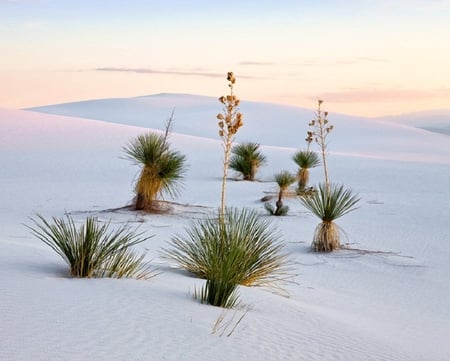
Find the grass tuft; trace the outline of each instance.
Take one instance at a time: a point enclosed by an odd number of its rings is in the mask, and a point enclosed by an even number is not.
[[[173,237],[168,249],[163,250],[163,256],[173,261],[180,267],[208,281],[200,294],[202,302],[224,307],[229,307],[235,304],[237,299],[236,290],[238,285],[253,286],[269,286],[273,283],[287,278],[286,255],[282,253],[283,247],[279,235],[266,220],[261,220],[254,211],[248,210],[227,209],[222,222],[216,217],[210,216],[202,220],[194,222],[190,228],[186,229],[186,235]]]
[[[102,224],[95,218],[89,216],[79,228],[68,214],[63,218],[52,218],[52,222],[47,221],[44,217],[37,215],[37,219],[31,219],[33,226],[27,226],[36,237],[55,251],[70,266],[70,273],[73,277],[86,278],[98,278],[102,277],[143,279],[151,277],[151,272],[148,265],[143,261],[145,254],[138,255],[132,251],[131,247],[148,239],[151,237],[145,237],[132,231],[125,225],[114,232],[109,230],[109,223]]]

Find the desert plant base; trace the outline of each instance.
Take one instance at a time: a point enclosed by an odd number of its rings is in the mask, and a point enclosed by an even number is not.
[[[267,201],[264,205],[265,209],[267,210],[270,215],[277,216],[284,216],[288,214],[289,208],[287,205],[279,204],[278,204],[274,207],[273,205],[268,202]]]
[[[230,282],[229,280],[223,280],[207,279],[205,286],[201,290],[199,297],[202,303],[224,308],[232,308],[237,305],[238,301],[238,297],[237,290],[238,285],[234,282]]]
[[[134,207],[131,208],[135,210],[153,214],[165,214],[170,213],[173,209],[167,202],[163,201],[156,200],[150,201],[145,201],[138,195],[137,195],[134,201]]]
[[[305,168],[301,168],[298,173],[298,189],[304,189],[307,187],[309,180],[309,170]]]
[[[338,226],[332,222],[321,222],[316,228],[313,241],[311,246],[314,251],[319,252],[331,252],[341,247],[340,242],[340,234]]]
[[[158,170],[153,167],[145,166],[142,171],[140,175],[139,179],[136,185],[136,210],[142,210],[151,209],[153,202],[157,196],[158,192],[161,188],[161,181],[158,176]]]
[[[309,188],[297,189],[296,191],[296,195],[302,197],[307,197],[312,196],[318,191],[313,187],[307,187]]]

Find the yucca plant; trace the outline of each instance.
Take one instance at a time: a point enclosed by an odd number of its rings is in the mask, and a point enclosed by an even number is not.
[[[255,212],[247,209],[241,210],[227,208],[222,223],[214,215],[195,222],[187,229],[185,235],[172,237],[169,249],[162,250],[164,257],[175,262],[178,266],[200,277],[208,280],[200,295],[203,301],[215,305],[225,307],[230,304],[234,304],[237,298],[236,289],[238,285],[257,286],[269,285],[286,278],[286,256],[283,252],[283,246],[281,242],[279,233],[265,220],[261,220]]]
[[[109,223],[101,223],[95,218],[89,216],[79,228],[68,214],[62,218],[52,218],[52,222],[48,221],[43,216],[37,215],[37,219],[31,219],[35,226],[27,226],[36,237],[54,250],[70,266],[70,273],[73,277],[88,278],[110,277],[115,278],[149,278],[151,273],[148,264],[143,262],[145,254],[138,255],[131,250],[133,246],[145,241],[151,237],[142,237],[142,234],[130,230],[128,226],[124,226],[115,231],[109,231]]]
[[[360,198],[342,185],[331,184],[321,183],[318,187],[317,191],[308,197],[300,197],[300,202],[310,211],[323,221],[316,227],[312,244],[312,250],[319,252],[330,252],[336,249],[340,248],[340,229],[333,221],[356,209]]]
[[[259,144],[252,142],[246,142],[233,146],[231,152],[232,154],[229,165],[231,169],[235,170],[237,172],[242,174],[244,180],[254,181],[258,168],[266,163],[266,158],[259,150]]]
[[[292,158],[299,168],[297,173],[298,181],[298,191],[301,192],[305,191],[308,185],[309,179],[309,169],[316,167],[320,164],[320,159],[317,153],[312,151],[308,149],[309,150],[300,150],[295,153]]]
[[[280,216],[286,215],[288,213],[289,207],[283,204],[283,198],[286,191],[289,187],[291,185],[296,181],[296,177],[288,171],[283,171],[275,175],[275,180],[279,188],[278,194],[278,198],[275,204],[275,209],[269,202],[265,203],[265,207],[268,212],[273,215]]]
[[[197,296],[205,303],[222,307],[231,307],[235,305],[238,299],[237,289],[238,285],[266,285],[282,278],[284,274],[284,268],[286,256],[281,253],[283,246],[278,240],[278,236],[265,221],[260,221],[256,213],[248,210],[226,209],[226,182],[232,144],[239,128],[243,126],[242,115],[238,110],[240,102],[233,92],[236,80],[232,72],[228,72],[227,79],[231,94],[218,98],[223,106],[223,112],[217,115],[220,136],[224,152],[221,197],[221,201],[218,216],[211,216],[193,223],[186,231],[186,236],[176,236],[172,238],[168,249],[163,250],[163,256],[174,261],[177,265],[202,278],[206,278],[206,283]]]
[[[140,174],[135,186],[136,197],[135,198],[135,206],[136,210],[143,210],[153,212],[158,210],[158,198],[166,194],[173,197],[177,195],[180,189],[186,168],[186,157],[177,151],[171,150],[167,137],[167,131],[165,135],[154,133],[149,133],[139,136],[133,140],[123,149],[126,154],[127,158],[142,166]]]

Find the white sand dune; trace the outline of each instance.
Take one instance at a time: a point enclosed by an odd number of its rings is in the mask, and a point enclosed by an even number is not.
[[[383,119],[392,122],[408,125],[427,130],[434,132],[443,134],[450,135],[450,109],[440,109],[436,110],[418,112],[402,114],[394,116],[383,117]]]
[[[109,122],[22,111],[0,109],[0,360],[258,360],[366,360],[445,361],[450,359],[450,346],[447,341],[450,328],[450,237],[450,146],[448,136],[384,121],[329,116],[336,128],[330,139],[330,169],[332,180],[345,184],[361,195],[360,209],[342,218],[338,223],[347,232],[347,241],[353,248],[372,252],[342,250],[331,254],[314,254],[308,249],[317,220],[305,211],[295,199],[289,200],[289,216],[269,218],[280,230],[296,274],[294,282],[285,285],[286,296],[260,288],[240,287],[241,308],[227,311],[201,304],[191,296],[204,282],[172,267],[160,257],[160,252],[172,235],[182,232],[191,221],[215,210],[219,203],[221,163],[221,146],[216,136],[215,114],[220,111],[220,104],[213,105],[208,99],[171,95],[171,101],[155,100],[143,109],[129,106],[127,125],[110,123],[121,119],[101,118]],[[147,281],[102,279],[84,280],[69,278],[66,265],[52,250],[33,237],[25,226],[35,211],[49,218],[69,212],[80,222],[89,214],[118,226],[130,222],[153,237],[140,247],[148,250],[147,258],[163,273]],[[183,191],[171,215],[143,215],[124,210],[110,211],[130,202],[133,196],[133,184],[138,168],[123,158],[122,147],[134,136],[147,130],[141,127],[161,128],[172,106],[176,106],[175,130],[171,137],[173,146],[187,155],[190,166]],[[260,142],[269,162],[258,174],[259,182],[228,181],[228,200],[230,206],[255,208],[266,218],[260,197],[276,189],[271,176],[281,169],[296,170],[290,156],[302,145],[308,119],[300,109],[269,105],[243,103],[245,136],[239,138]],[[104,114],[117,115],[119,106],[111,99],[109,105],[103,108]],[[321,168],[312,170],[312,183],[322,180]],[[131,123],[131,114],[149,123]]]
[[[176,132],[215,139],[217,134],[217,126],[214,116],[222,109],[216,98],[184,94],[159,94],[150,96],[116,99],[106,99],[86,101],[31,108],[31,110],[53,114],[73,116],[157,129],[163,129],[166,120],[174,109],[175,113]],[[336,128],[330,147],[332,151],[359,156],[361,155],[396,160],[418,160],[450,163],[450,154],[445,146],[449,141],[443,134],[438,137],[430,132],[419,129],[413,124],[404,124],[396,118],[392,121],[355,117],[331,112],[329,116]],[[245,116],[245,127],[241,128],[237,137],[238,141],[252,140],[264,145],[298,148],[303,145],[308,123],[314,116],[314,109],[308,109],[263,103],[243,101],[241,109]],[[418,144],[422,149],[415,149],[410,144]],[[351,129],[350,137],[343,133]],[[436,129],[440,126],[436,123],[432,123]]]

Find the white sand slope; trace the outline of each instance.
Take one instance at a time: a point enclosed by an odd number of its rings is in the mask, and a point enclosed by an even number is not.
[[[385,117],[382,119],[392,122],[408,125],[427,130],[439,133],[450,135],[450,109],[440,109],[438,110],[426,111],[411,113],[402,114],[395,116],[391,116]]]
[[[24,111],[0,110],[0,360],[260,360],[370,360],[445,361],[450,359],[448,336],[450,328],[450,237],[450,144],[448,136],[387,122],[342,117],[330,139],[331,178],[357,191],[361,197],[360,208],[337,222],[347,233],[347,240],[354,249],[375,251],[341,251],[326,255],[310,253],[309,246],[317,220],[292,199],[288,216],[270,218],[280,230],[294,268],[294,282],[284,285],[288,297],[259,288],[240,288],[241,308],[225,312],[221,309],[201,304],[192,297],[193,290],[204,282],[166,264],[159,253],[173,234],[180,233],[189,222],[215,210],[219,203],[221,160],[221,146],[216,137],[215,114],[221,109],[199,99],[191,99],[195,110],[190,113],[186,96],[178,96],[187,107],[177,107],[173,146],[187,155],[190,166],[182,195],[177,200],[171,215],[148,215],[109,210],[127,204],[133,197],[132,187],[138,168],[123,159],[122,147],[134,136],[147,130],[135,126]],[[24,224],[35,211],[49,218],[69,212],[80,222],[89,214],[116,225],[130,222],[154,237],[141,246],[148,250],[148,259],[163,273],[147,281],[98,279],[84,280],[68,278],[66,266],[51,249],[32,237]],[[299,116],[293,126],[295,108],[284,109],[292,118],[278,118],[282,107],[264,104],[264,126],[257,105],[243,105],[246,139],[260,142],[269,162],[258,174],[259,182],[228,181],[228,200],[230,206],[255,208],[266,218],[260,198],[276,188],[270,177],[281,169],[296,170],[290,158],[296,148],[302,147],[305,127]],[[168,113],[130,107],[128,112],[148,121],[152,128],[161,127]],[[321,168],[312,170],[312,183],[322,180]],[[188,126],[182,122],[195,120],[205,125]]]
[[[217,133],[216,114],[222,110],[217,98],[184,94],[159,94],[150,96],[116,99],[106,99],[86,101],[31,108],[31,110],[53,114],[74,116],[130,125],[147,127],[157,129],[163,129],[166,120],[174,109],[176,128],[179,133],[216,139]],[[445,145],[450,141],[443,135],[437,137],[429,131],[416,128],[414,123],[410,124],[398,120],[390,121],[349,116],[330,112],[330,119],[336,127],[330,145],[331,151],[360,156],[380,157],[384,159],[407,160],[409,159],[450,163],[450,156]],[[244,116],[245,126],[238,132],[237,141],[252,140],[264,145],[298,148],[302,146],[308,123],[314,116],[314,110],[263,103],[243,101],[241,107]],[[431,118],[430,127],[438,129],[440,125]],[[426,123],[426,118],[422,116],[420,124]],[[349,137],[344,133],[351,130]],[[445,133],[445,123],[441,131]],[[417,143],[417,149],[411,146]]]

